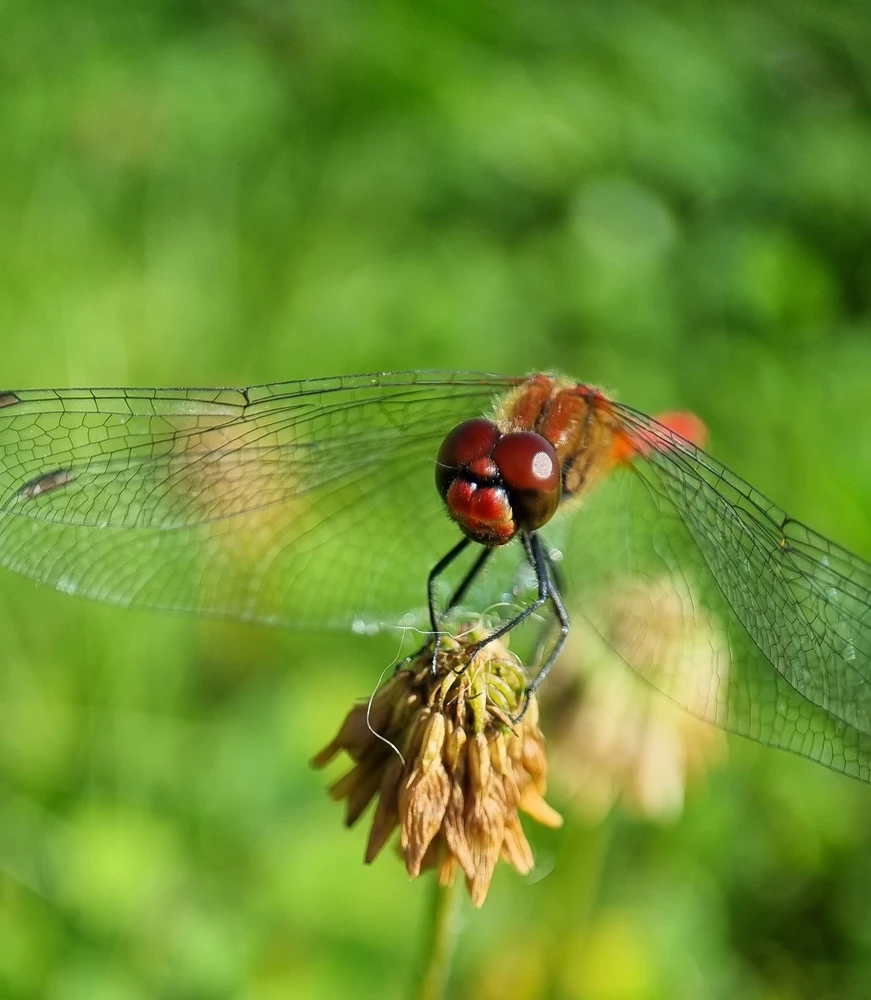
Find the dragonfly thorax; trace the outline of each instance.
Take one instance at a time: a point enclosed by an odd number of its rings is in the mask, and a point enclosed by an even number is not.
[[[561,479],[559,462],[552,444],[536,432],[526,431],[503,434],[493,422],[483,419],[473,419],[460,424],[447,435],[439,450],[435,468],[436,485],[450,516],[470,539],[485,545],[495,546],[507,543],[521,531],[535,530],[550,520],[559,505],[561,494]]]

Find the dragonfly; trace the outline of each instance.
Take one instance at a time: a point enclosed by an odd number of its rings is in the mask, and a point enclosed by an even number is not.
[[[683,603],[665,658],[647,657],[642,679],[696,715],[728,731],[804,756],[857,779],[871,782],[871,565],[794,519],[701,449],[703,426],[689,414],[646,415],[586,384],[542,373],[517,377],[462,371],[407,371],[303,380],[243,388],[22,390],[0,392],[0,565],[60,591],[111,603],[287,626],[345,628],[364,633],[390,626],[421,627],[438,636],[451,606],[518,608],[490,634],[500,635],[549,603],[560,631],[532,686],[548,672],[573,619],[582,618],[606,641],[616,645],[613,613],[603,596],[646,582]],[[699,684],[691,681],[698,636],[694,623],[715,624],[722,667]],[[651,612],[628,600],[621,614],[636,614],[642,630]],[[460,568],[460,585],[446,589],[445,576]]]

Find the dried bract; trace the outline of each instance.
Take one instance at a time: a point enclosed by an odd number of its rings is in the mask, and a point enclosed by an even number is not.
[[[562,818],[544,801],[547,765],[535,698],[520,723],[512,722],[524,704],[526,674],[502,641],[489,642],[468,664],[468,651],[485,633],[472,628],[459,639],[445,638],[433,673],[431,651],[426,651],[384,684],[369,703],[357,705],[348,714],[337,736],[312,761],[321,768],[344,749],[356,765],[329,789],[334,799],[345,799],[347,825],[354,824],[371,800],[378,799],[364,859],[370,863],[398,827],[401,852],[410,877],[435,866],[442,885],[452,884],[458,870],[464,874],[473,903],[482,906],[500,856],[525,875],[533,868],[533,855],[518,818],[521,810],[548,827],[560,826]]]

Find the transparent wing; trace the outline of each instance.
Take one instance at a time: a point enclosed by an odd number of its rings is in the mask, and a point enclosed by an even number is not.
[[[871,781],[871,566],[796,521],[710,457],[643,414],[614,403],[614,413],[633,440],[644,442],[643,457],[616,471],[594,491],[582,509],[563,520],[565,571],[572,607],[650,683],[697,716],[768,745],[790,750],[863,780]]]
[[[496,393],[517,380],[474,373],[409,372],[300,381],[246,389],[120,389],[0,392],[0,563],[43,584],[115,604],[189,611],[265,622],[343,626],[395,621],[423,605],[426,573],[459,536],[445,515],[433,483],[433,462],[440,440],[455,423],[488,410]]]

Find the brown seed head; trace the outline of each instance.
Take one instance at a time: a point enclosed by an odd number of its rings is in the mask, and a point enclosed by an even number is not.
[[[337,736],[313,760],[314,767],[323,767],[344,749],[356,765],[329,789],[333,798],[346,801],[346,822],[351,826],[373,798],[378,799],[364,859],[371,863],[398,826],[400,848],[410,877],[436,866],[441,884],[451,884],[459,868],[463,872],[474,905],[482,906],[500,856],[525,875],[533,868],[533,855],[518,818],[521,809],[546,826],[559,827],[562,818],[545,802],[546,756],[534,698],[521,722],[512,723],[524,704],[526,674],[502,641],[489,642],[468,664],[468,650],[486,633],[472,628],[459,638],[445,638],[433,673],[427,650],[383,685],[369,704],[356,705],[348,714]]]

